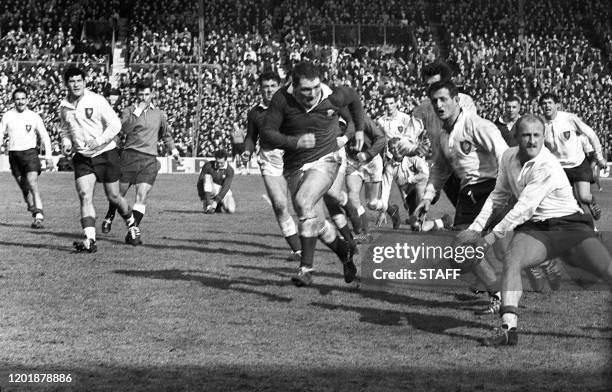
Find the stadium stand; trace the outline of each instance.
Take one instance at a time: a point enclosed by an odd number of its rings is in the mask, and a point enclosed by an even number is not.
[[[420,75],[421,66],[441,56],[455,67],[457,81],[463,91],[473,96],[482,115],[493,120],[499,116],[504,96],[515,93],[524,100],[523,110],[537,112],[537,96],[551,90],[559,95],[564,109],[577,113],[598,132],[609,157],[612,119],[609,109],[612,98],[612,39],[609,4],[601,0],[524,2],[524,10],[517,9],[517,2],[506,0],[493,3],[483,0],[463,0],[455,2],[395,1],[268,0],[260,1],[205,1],[204,39],[202,43],[202,62],[208,64],[203,75],[202,117],[196,155],[211,155],[218,147],[231,147],[230,130],[245,126],[247,109],[258,99],[252,87],[259,73],[272,68],[284,76],[296,61],[310,59],[321,64],[330,83],[352,85],[363,95],[368,112],[375,118],[381,114],[380,97],[387,92],[395,92],[401,99],[401,110],[409,112],[424,96]],[[198,9],[196,1],[170,2],[136,0],[125,3],[115,0],[102,3],[90,0],[31,0],[27,8],[15,0],[6,0],[0,10],[0,111],[10,108],[10,92],[19,84],[31,90],[31,108],[41,114],[57,146],[57,107],[63,94],[61,75],[66,64],[76,63],[86,67],[88,87],[107,96],[118,112],[129,103],[130,86],[140,80],[150,80],[158,90],[157,101],[167,112],[177,145],[183,154],[190,155],[197,111]],[[126,44],[127,72],[114,84],[111,75],[111,39],[106,36],[87,33],[83,20],[108,22],[116,31],[116,40]],[[404,45],[393,45],[346,39],[343,32],[371,31],[357,24],[400,27],[411,31]],[[338,28],[332,44],[311,34],[310,27],[332,25]]]

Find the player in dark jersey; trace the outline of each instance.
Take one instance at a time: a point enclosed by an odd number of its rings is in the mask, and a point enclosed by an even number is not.
[[[296,225],[289,211],[288,188],[286,179],[283,175],[283,158],[284,150],[271,147],[260,136],[266,111],[274,94],[280,87],[281,80],[276,72],[265,72],[260,75],[259,84],[262,97],[262,101],[249,111],[247,117],[247,131],[242,158],[243,162],[248,162],[255,151],[257,142],[259,140],[258,162],[268,197],[271,203],[278,224],[284,237],[293,252],[287,261],[298,261],[301,257],[301,246]]]
[[[343,266],[345,280],[348,284],[354,280],[357,272],[353,259],[353,250],[345,240],[338,237],[335,230],[327,224],[321,199],[330,189],[336,177],[341,164],[338,141],[339,129],[339,111],[343,106],[356,107],[352,93],[345,88],[340,87],[334,90],[322,84],[319,69],[310,62],[301,62],[295,66],[292,75],[292,84],[277,91],[272,100],[266,116],[262,136],[264,141],[274,147],[284,149],[284,173],[293,197],[294,207],[299,218],[299,230],[302,253],[299,272],[291,279],[298,286],[311,285],[315,247],[318,237],[339,256]],[[352,115],[357,131],[363,131],[363,113]]]
[[[152,102],[152,94],[151,87],[146,84],[138,84],[136,87],[137,103],[124,109],[121,116],[122,127],[121,131],[125,136],[121,158],[121,176],[119,182],[121,195],[125,197],[131,185],[136,185],[136,198],[132,209],[135,220],[135,225],[126,236],[126,242],[135,245],[141,244],[140,222],[145,214],[147,197],[155,181],[160,165],[157,159],[157,140],[163,140],[165,147],[177,160],[181,159],[178,151],[175,147],[165,112],[155,106]],[[105,218],[102,223],[102,233],[110,232],[117,207],[110,203]]]
[[[202,202],[204,212],[208,214],[219,212],[234,213],[236,209],[236,205],[230,188],[234,175],[234,171],[227,159],[228,155],[225,150],[219,150],[215,152],[215,161],[208,162],[203,166],[197,182],[197,186],[198,194]]]

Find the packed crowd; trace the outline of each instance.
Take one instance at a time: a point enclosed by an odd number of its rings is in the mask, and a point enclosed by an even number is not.
[[[245,126],[247,109],[258,100],[253,88],[258,75],[265,70],[274,70],[284,77],[294,62],[309,59],[322,65],[329,83],[353,86],[361,93],[372,118],[382,114],[381,96],[394,91],[401,99],[401,110],[409,112],[425,97],[420,75],[421,66],[448,52],[448,61],[456,67],[456,80],[463,90],[475,98],[480,114],[493,120],[500,116],[504,96],[514,93],[523,99],[525,111],[536,111],[537,96],[549,90],[561,96],[563,109],[577,113],[599,133],[607,148],[612,118],[608,109],[612,95],[610,22],[600,16],[610,14],[607,4],[599,0],[580,3],[567,0],[525,3],[525,23],[521,23],[515,2],[509,0],[493,3],[482,0],[464,0],[447,4],[441,1],[427,7],[423,1],[402,2],[309,0],[305,2],[272,0],[244,1],[205,1],[205,36],[202,46],[203,62],[209,64],[204,70],[200,138],[197,144],[197,155],[211,155],[218,147],[230,148],[232,130]],[[52,2],[32,1],[33,7],[20,7],[20,2],[8,0],[0,11],[2,33],[0,39],[0,106],[6,110],[11,89],[21,82],[33,92],[32,104],[42,115],[53,134],[56,123],[56,109],[62,94],[61,67],[48,62],[74,61],[84,65],[90,70],[88,80],[91,88],[109,97],[119,111],[130,102],[129,86],[142,79],[149,79],[157,87],[157,103],[167,111],[178,147],[184,155],[190,155],[197,113],[197,69],[192,64],[197,62],[197,2],[186,3],[175,0],[161,7],[160,2],[136,0],[126,14],[118,1],[106,2],[56,0]],[[127,37],[130,71],[115,90],[111,88],[104,56],[97,56],[92,48],[80,50],[74,46],[81,45],[79,19],[118,19],[120,13],[129,20]],[[311,42],[306,21],[310,23],[384,23],[410,26],[414,32],[412,41],[402,46],[338,47]],[[441,43],[435,40],[429,21],[431,9],[446,35]],[[28,66],[13,61],[33,61]],[[73,12],[56,12],[68,8]]]

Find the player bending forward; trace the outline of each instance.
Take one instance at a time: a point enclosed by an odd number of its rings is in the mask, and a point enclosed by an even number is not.
[[[211,214],[218,212],[234,213],[236,209],[236,204],[230,188],[234,175],[234,170],[229,164],[226,151],[222,150],[215,151],[215,161],[206,163],[202,168],[197,184],[198,194],[202,202],[204,213]]]
[[[516,345],[518,341],[517,325],[519,301],[522,294],[521,270],[541,263],[549,259],[560,256],[568,263],[603,277],[612,289],[612,263],[611,256],[594,231],[592,218],[582,211],[573,195],[572,188],[559,161],[544,145],[544,122],[534,115],[525,115],[517,121],[518,147],[512,147],[503,154],[495,187],[487,199],[480,213],[468,229],[457,235],[458,244],[471,244],[487,248],[499,241],[505,249],[502,274],[501,313],[502,326],[494,335],[483,340],[484,345],[495,346]],[[514,206],[485,236],[481,237],[494,210],[504,206],[513,196],[518,200]]]

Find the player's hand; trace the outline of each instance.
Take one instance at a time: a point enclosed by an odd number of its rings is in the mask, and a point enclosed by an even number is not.
[[[45,159],[46,165],[46,170],[48,171],[52,171],[56,168],[55,167],[53,160],[54,159],[48,158]]]
[[[345,136],[339,136],[341,137],[337,137],[337,144],[339,148],[341,148],[345,146],[348,141],[348,138]]]
[[[424,221],[427,214],[431,206],[431,200],[427,199],[423,199],[417,206],[414,212],[414,216],[416,216],[418,220]]]
[[[604,159],[599,160],[598,162],[600,169],[606,169],[607,167],[607,161]]]
[[[357,151],[361,151],[361,150],[363,147],[365,139],[364,132],[362,131],[355,133],[355,137],[354,150]]]
[[[299,137],[297,143],[297,149],[310,149],[315,147],[316,140],[315,137],[314,133],[308,133],[300,136]]]
[[[101,146],[100,142],[97,139],[93,138],[95,139],[91,139],[86,142],[85,145],[88,149],[94,150]]]
[[[364,152],[360,152],[356,154],[356,156],[357,160],[362,163],[367,161],[368,157],[368,154]]]
[[[243,151],[241,155],[241,159],[243,164],[246,165],[250,162],[251,158],[251,152],[247,151]]]
[[[62,142],[62,152],[65,156],[69,156],[72,152],[72,144],[70,140],[68,139],[63,139]]]
[[[376,227],[381,227],[382,225],[387,223],[387,215],[385,211],[381,211],[376,221]]]

